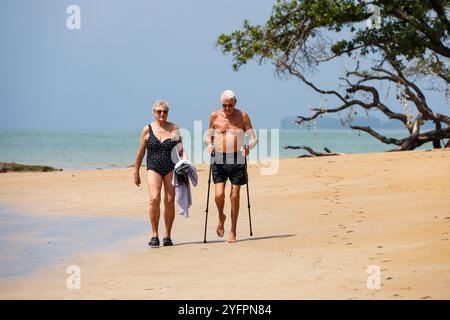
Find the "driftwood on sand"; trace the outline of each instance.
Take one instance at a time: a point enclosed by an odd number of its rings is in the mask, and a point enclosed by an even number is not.
[[[325,147],[324,149],[326,153],[319,152],[314,150],[310,147],[305,145],[296,146],[292,146],[288,145],[289,146],[285,146],[284,149],[301,149],[305,150],[311,154],[307,155],[303,155],[297,156],[298,158],[305,157],[310,157],[327,156],[331,156],[342,155],[342,153],[336,153],[332,152],[327,148]]]

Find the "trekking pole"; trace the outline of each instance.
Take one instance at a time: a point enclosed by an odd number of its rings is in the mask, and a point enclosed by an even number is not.
[[[204,234],[204,238],[203,243],[207,243],[206,239],[207,225],[208,216],[209,198],[210,193],[211,175],[211,171],[212,163],[214,155],[214,150],[211,154],[210,164],[209,167],[208,186],[207,198],[205,214],[205,223]]]
[[[250,204],[249,193],[248,177],[247,162],[247,156],[245,156],[245,170],[246,178],[247,182],[246,183],[248,208],[249,217],[250,235],[251,236],[253,236],[252,228],[251,217],[251,212],[250,208],[251,208]],[[244,148],[246,147],[244,144]]]

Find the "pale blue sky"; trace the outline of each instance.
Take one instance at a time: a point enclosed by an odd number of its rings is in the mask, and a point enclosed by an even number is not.
[[[138,129],[152,121],[151,106],[156,99],[166,98],[171,106],[170,120],[191,129],[194,120],[203,120],[206,127],[210,111],[219,108],[219,96],[223,89],[233,89],[238,97],[238,105],[247,111],[253,119],[254,126],[260,128],[277,128],[285,115],[310,114],[308,107],[319,98],[295,79],[282,80],[274,76],[274,68],[269,64],[261,67],[252,62],[237,72],[231,70],[231,56],[224,56],[214,45],[217,36],[223,32],[228,33],[241,27],[243,19],[248,19],[253,23],[262,23],[268,18],[275,0],[229,0],[223,1],[201,0],[184,1],[118,0],[1,0],[0,5],[0,105],[1,109],[0,128],[97,129]],[[335,77],[339,76],[340,66],[335,63],[324,68],[315,80],[328,87],[336,87]],[[67,8],[71,3],[81,7],[81,30],[66,29]]]

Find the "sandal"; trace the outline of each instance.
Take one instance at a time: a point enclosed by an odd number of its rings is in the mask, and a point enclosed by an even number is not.
[[[154,248],[156,248],[160,246],[160,242],[158,237],[152,237],[149,243],[147,244],[151,247]]]
[[[173,244],[173,243],[170,237],[166,237],[164,238],[163,239],[163,246],[172,246]]]

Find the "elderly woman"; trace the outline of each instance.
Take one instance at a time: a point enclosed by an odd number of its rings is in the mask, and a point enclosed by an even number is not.
[[[160,207],[162,186],[164,186],[164,210],[165,232],[163,243],[164,247],[173,245],[171,238],[171,231],[175,215],[174,200],[175,202],[175,190],[172,184],[173,171],[176,163],[179,159],[187,160],[187,156],[183,149],[178,128],[176,124],[167,121],[169,109],[168,101],[162,100],[157,100],[153,106],[153,111],[154,121],[142,129],[140,144],[137,153],[134,169],[134,183],[139,187],[141,183],[140,172],[141,163],[147,149],[147,178],[149,194],[149,213],[152,230],[152,236],[148,246],[153,247],[159,247],[160,243],[158,230],[160,215]]]

